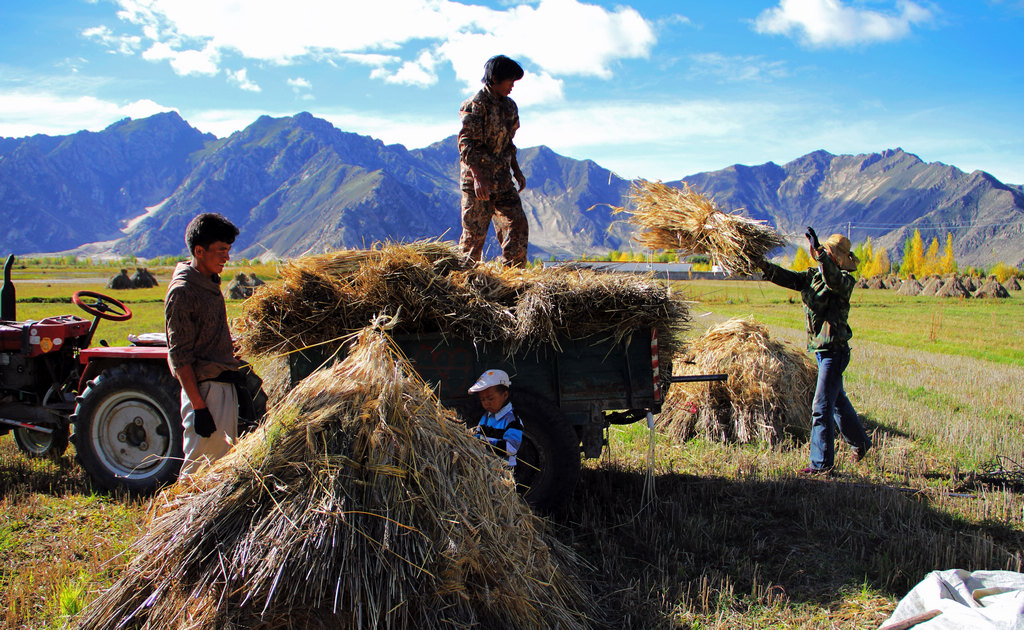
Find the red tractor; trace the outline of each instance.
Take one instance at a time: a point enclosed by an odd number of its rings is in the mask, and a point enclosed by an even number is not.
[[[74,315],[62,315],[37,321],[17,321],[10,275],[11,256],[5,269],[3,296],[0,300],[0,436],[12,431],[18,447],[29,456],[60,458],[71,440],[75,445],[78,460],[99,489],[123,488],[133,492],[148,492],[176,479],[182,461],[183,449],[179,385],[168,369],[166,343],[162,334],[142,335],[126,347],[91,346],[100,320],[124,321],[133,317],[129,307],[116,299],[90,291],[76,291],[71,300],[94,319],[90,320]],[[248,371],[250,391],[255,393],[253,418],[240,418],[240,423],[252,425],[261,418],[267,403],[254,372]]]

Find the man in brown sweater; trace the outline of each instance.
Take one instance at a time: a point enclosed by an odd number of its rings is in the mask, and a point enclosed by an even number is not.
[[[238,370],[240,363],[235,356],[226,313],[225,301],[220,289],[220,275],[230,256],[230,250],[239,230],[223,216],[213,213],[205,213],[193,218],[186,230],[185,240],[192,257],[190,261],[179,263],[168,286],[165,302],[165,317],[170,369],[182,386],[181,410],[184,433],[182,476],[194,473],[206,462],[212,462],[228,452],[237,438],[238,400],[234,385],[240,378]]]

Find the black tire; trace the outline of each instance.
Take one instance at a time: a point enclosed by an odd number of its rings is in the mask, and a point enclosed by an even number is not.
[[[14,439],[20,451],[29,457],[34,458],[48,457],[56,461],[62,457],[69,445],[69,427],[65,422],[53,428],[53,433],[49,434],[18,427],[13,430]]]
[[[524,499],[534,508],[542,512],[555,512],[564,508],[570,499],[579,477],[580,465],[579,439],[575,431],[565,420],[560,410],[545,399],[527,392],[518,392],[513,389],[512,402],[516,414],[524,424],[523,441],[518,452],[515,474],[517,485],[524,494]]]
[[[94,380],[90,381],[78,401],[72,420],[74,425],[74,441],[79,462],[88,473],[96,486],[108,490],[123,488],[134,493],[147,493],[175,480],[182,464],[183,454],[183,432],[180,413],[180,386],[165,366],[140,362],[120,365],[105,369]]]

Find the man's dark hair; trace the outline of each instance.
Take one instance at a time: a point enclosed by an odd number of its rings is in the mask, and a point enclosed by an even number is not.
[[[212,244],[219,241],[232,245],[240,230],[226,218],[218,213],[204,213],[195,217],[189,224],[186,230],[185,241],[190,253],[195,256],[195,247],[200,246],[207,248]]]
[[[484,75],[482,79],[483,83],[489,86],[497,84],[509,79],[516,80],[522,79],[524,75],[524,70],[517,62],[506,56],[502,55],[497,55],[487,60],[484,66]]]

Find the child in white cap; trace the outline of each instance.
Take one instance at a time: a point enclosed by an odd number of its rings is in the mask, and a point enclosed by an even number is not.
[[[511,384],[508,374],[502,370],[492,369],[484,372],[468,391],[477,394],[485,412],[479,423],[474,430],[474,435],[488,443],[496,454],[505,458],[508,465],[513,468],[517,465],[516,454],[521,444],[523,426],[520,420],[515,416],[511,402],[509,389]]]

